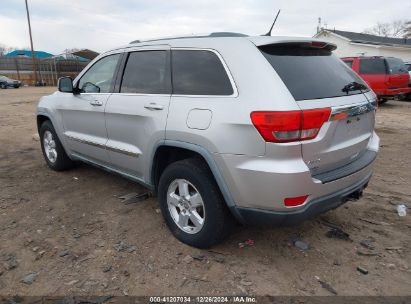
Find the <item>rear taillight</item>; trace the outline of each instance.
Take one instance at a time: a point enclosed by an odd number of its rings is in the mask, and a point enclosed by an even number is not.
[[[315,138],[322,126],[329,118],[331,112],[331,108],[323,108],[319,109],[278,112],[266,112],[260,111],[251,113],[251,119],[253,124],[259,132],[266,142],[289,142],[305,140],[309,140]]]

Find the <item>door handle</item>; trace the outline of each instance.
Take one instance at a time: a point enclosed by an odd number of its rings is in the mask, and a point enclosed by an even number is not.
[[[159,104],[155,103],[150,103],[145,105],[144,104],[144,108],[151,110],[162,110],[164,109],[164,105]]]
[[[90,101],[90,104],[94,106],[102,106],[103,104],[103,102],[99,100],[94,100]]]

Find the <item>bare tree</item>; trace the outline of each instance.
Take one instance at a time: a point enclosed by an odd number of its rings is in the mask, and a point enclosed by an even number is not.
[[[10,47],[6,45],[0,43],[0,56],[3,56],[10,52],[14,50],[16,50],[16,48],[14,47]]]
[[[0,46],[0,56],[4,56],[6,54],[6,50],[5,46],[1,45]]]
[[[386,37],[406,37],[411,34],[410,32],[411,28],[411,21],[399,20],[398,20],[388,23],[378,23],[374,26],[371,28],[367,29],[362,33],[376,35]]]
[[[411,21],[408,21],[405,26],[404,34],[403,37],[406,38],[411,38]]]

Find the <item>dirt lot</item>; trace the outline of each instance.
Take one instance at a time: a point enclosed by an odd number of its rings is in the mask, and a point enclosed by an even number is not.
[[[240,227],[227,241],[209,251],[195,249],[179,243],[168,231],[159,212],[155,197],[135,204],[124,205],[117,197],[128,193],[143,191],[142,187],[122,178],[85,165],[63,173],[53,172],[47,168],[42,156],[39,143],[36,139],[35,108],[39,97],[52,92],[54,88],[20,88],[0,91],[0,295],[43,295],[211,295],[251,294],[258,295],[330,295],[334,292],[340,295],[411,295],[411,149],[411,103],[391,101],[380,107],[377,116],[377,131],[381,138],[381,152],[376,163],[374,176],[363,198],[298,226],[283,228]],[[325,236],[330,229],[330,223],[337,225],[350,235],[349,241]],[[399,217],[395,206],[400,202],[407,204],[409,213],[406,217]],[[301,250],[294,245],[296,239],[309,244],[309,249]],[[254,246],[239,248],[239,243],[249,239],[254,240]],[[366,275],[356,270],[359,265],[369,271]]]

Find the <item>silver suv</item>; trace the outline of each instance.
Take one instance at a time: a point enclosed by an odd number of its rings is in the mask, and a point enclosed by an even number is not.
[[[336,45],[311,39],[284,37],[251,37],[239,34],[216,33],[208,36],[185,37],[136,42],[100,55],[84,69],[74,81],[66,77],[59,79],[58,92],[42,98],[38,106],[37,121],[43,154],[49,167],[55,170],[64,170],[72,167],[75,161],[82,161],[119,174],[144,185],[156,194],[165,220],[172,233],[182,242],[204,249],[224,239],[235,222],[284,225],[298,222],[338,206],[347,200],[358,198],[369,182],[379,146],[379,137],[373,132],[377,97],[353,71],[331,53]]]

